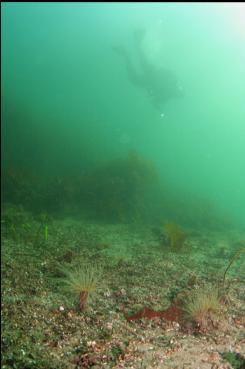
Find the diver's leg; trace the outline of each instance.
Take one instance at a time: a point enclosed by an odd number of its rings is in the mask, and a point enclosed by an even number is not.
[[[113,48],[113,52],[114,51],[123,58],[125,62],[129,80],[134,84],[138,86],[142,86],[142,78],[138,73],[136,69],[131,60],[127,51],[124,47],[116,46],[114,47]]]

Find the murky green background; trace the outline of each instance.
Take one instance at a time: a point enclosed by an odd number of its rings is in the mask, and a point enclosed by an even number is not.
[[[132,150],[143,157],[152,160],[165,187],[178,197],[193,198],[197,196],[216,205],[235,220],[236,225],[244,226],[245,212],[245,59],[245,13],[243,4],[195,4],[165,3],[159,4],[87,3],[2,3],[2,167],[5,172],[10,168],[30,170],[42,178],[50,175],[67,176],[82,174],[115,158],[124,157]],[[184,98],[168,100],[160,112],[153,106],[145,90],[132,84],[129,80],[124,63],[111,48],[116,45],[124,45],[131,54],[134,48],[133,34],[136,29],[144,29],[143,51],[153,65],[166,67],[175,73],[184,89]]]

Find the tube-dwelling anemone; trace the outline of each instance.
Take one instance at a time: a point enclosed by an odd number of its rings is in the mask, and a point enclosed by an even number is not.
[[[216,327],[217,319],[220,315],[222,308],[218,289],[214,287],[207,286],[205,287],[201,287],[198,289],[191,292],[184,304],[183,309],[186,320],[194,324],[196,329],[201,332],[205,332]]]
[[[65,289],[69,292],[75,294],[78,298],[79,307],[80,311],[84,311],[87,305],[88,300],[91,295],[98,289],[101,282],[101,267],[95,264],[83,264],[74,269],[67,269],[63,270],[65,276],[64,281]]]

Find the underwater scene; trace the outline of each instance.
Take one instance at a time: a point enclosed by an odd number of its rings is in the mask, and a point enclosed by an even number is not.
[[[2,11],[1,148],[1,185],[2,365],[2,369],[235,369],[245,369],[245,12],[245,3],[136,3],[2,2]]]

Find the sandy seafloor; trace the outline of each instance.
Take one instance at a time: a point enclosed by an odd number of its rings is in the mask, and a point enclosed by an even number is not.
[[[20,207],[7,206],[2,216],[2,368],[41,369],[119,368],[172,369],[213,369],[244,368],[245,344],[245,253],[241,254],[227,272],[225,288],[226,297],[222,304],[222,313],[213,329],[206,332],[195,332],[182,326],[181,323],[160,318],[127,321],[125,317],[135,313],[146,307],[159,311],[167,309],[182,292],[200,288],[207,284],[217,285],[235,252],[245,246],[245,232],[233,229],[224,229],[217,231],[189,229],[185,245],[180,252],[174,252],[161,240],[161,226],[95,223],[73,218],[60,219],[35,217]],[[101,265],[102,273],[97,290],[89,301],[87,311],[81,312],[77,309],[76,301],[62,288],[62,267],[74,268],[84,262]],[[222,353],[239,354],[240,362],[230,364]]]

